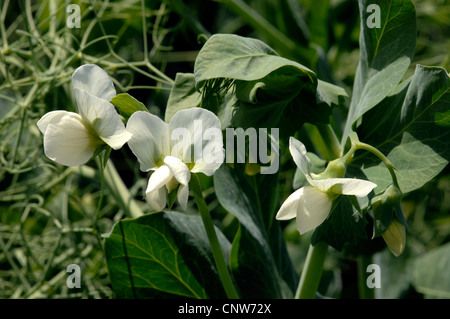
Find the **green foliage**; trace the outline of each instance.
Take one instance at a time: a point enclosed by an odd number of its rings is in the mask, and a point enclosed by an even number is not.
[[[271,195],[276,194],[277,180],[277,175],[266,177],[269,181],[253,176],[247,176],[237,169],[232,170],[224,164],[214,175],[214,184],[218,199],[222,206],[235,216],[239,222],[240,226],[232,245],[230,260],[230,267],[243,297],[254,298],[277,298],[293,296],[297,279],[286,250],[278,224],[273,222],[275,211],[273,206],[263,200],[269,198],[276,203],[276,199],[265,196],[260,192],[264,191]],[[267,188],[267,184],[272,186]],[[287,285],[287,290],[283,290]]]
[[[436,114],[444,113],[449,108],[450,102],[449,82],[447,72],[443,69],[418,65],[412,78],[398,86],[394,94],[387,97],[363,118],[361,128],[358,132],[362,140],[375,146],[387,156],[397,169],[400,188],[405,193],[420,188],[443,170],[450,160],[449,145],[449,130],[444,126],[438,125],[435,120]],[[383,191],[389,184],[390,177],[386,169],[373,163],[368,162],[363,169],[364,174],[379,185],[376,192]],[[374,114],[390,114],[375,122]],[[403,160],[408,157],[407,163]]]
[[[381,28],[371,28],[367,26],[367,20],[370,14],[365,11],[371,1],[360,0],[359,4],[361,20],[360,51],[360,58],[354,81],[351,103],[344,133],[344,142],[349,133],[352,126],[361,116],[380,102],[389,94],[402,79],[408,68],[415,50],[416,40],[416,21],[414,5],[409,1],[385,1],[377,2],[380,8],[380,22]]]
[[[357,298],[355,266],[363,256],[382,267],[381,287],[374,295],[379,298],[449,298],[449,243],[450,236],[449,127],[448,41],[450,12],[448,1],[379,0],[381,28],[369,28],[366,23],[371,13],[365,9],[374,1],[293,1],[249,0],[193,1],[187,5],[181,1],[81,1],[81,29],[67,27],[66,1],[1,1],[0,12],[0,298],[225,298],[224,292],[197,206],[190,200],[186,212],[178,213],[173,191],[170,211],[151,212],[142,195],[148,180],[126,148],[105,157],[104,188],[94,161],[77,168],[63,168],[46,158],[36,123],[43,114],[56,110],[77,111],[69,77],[81,64],[96,63],[112,77],[119,94],[112,101],[126,122],[134,111],[148,111],[168,121],[179,110],[195,107],[207,108],[217,114],[223,127],[280,128],[280,172],[270,175],[254,174],[247,164],[223,165],[213,177],[200,176],[202,188],[230,272],[242,298],[293,298],[304,266],[309,243],[325,242],[331,246],[318,292],[329,297]],[[399,205],[371,206],[393,184],[392,175],[380,159],[365,150],[358,150],[348,160],[346,177],[367,179],[379,185],[366,199],[342,196],[335,201],[330,217],[312,233],[299,237],[294,222],[275,220],[276,211],[292,191],[308,184],[293,162],[287,146],[290,135],[301,139],[307,147],[313,173],[320,174],[328,166],[330,141],[323,134],[324,123],[329,125],[344,154],[352,147],[347,139],[353,130],[361,141],[378,149],[395,167],[402,199]],[[406,249],[400,257],[392,256],[381,236],[395,217],[408,225]],[[68,264],[80,264],[82,271],[81,288],[71,289],[66,286]]]
[[[223,298],[224,294],[217,276],[205,231],[201,219],[197,216],[188,216],[174,212],[163,212],[155,214],[147,215],[137,219],[121,221],[115,225],[111,233],[105,241],[105,255],[108,261],[108,269],[110,274],[112,286],[117,298],[144,298],[177,297],[200,298]],[[225,255],[229,252],[230,244],[223,236],[218,236]]]

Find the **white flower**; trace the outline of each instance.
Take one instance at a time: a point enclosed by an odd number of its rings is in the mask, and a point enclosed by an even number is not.
[[[332,205],[333,200],[340,195],[353,195],[360,197],[368,195],[376,186],[374,183],[364,180],[348,178],[331,178],[319,180],[313,180],[310,171],[311,163],[309,159],[306,155],[306,147],[300,142],[291,136],[289,146],[291,154],[296,164],[305,176],[310,186],[305,186],[300,188],[290,195],[281,206],[276,216],[277,220],[286,220],[296,217],[297,229],[301,235],[319,226],[329,215]]]
[[[222,134],[220,122],[215,114],[202,108],[193,108],[179,111],[172,117],[169,123],[164,122],[158,117],[147,112],[138,111],[132,114],[127,123],[127,129],[134,135],[127,143],[139,162],[141,171],[154,171],[150,177],[146,191],[146,199],[155,210],[161,210],[166,206],[167,194],[179,186],[177,193],[178,202],[182,208],[186,209],[188,200],[189,190],[188,184],[192,173],[203,173],[211,177],[224,161],[224,154]]]
[[[120,148],[130,139],[131,135],[126,129],[113,105],[109,101],[117,95],[112,81],[105,71],[98,66],[87,64],[76,69],[72,76],[72,84],[79,113],[63,111],[53,111],[46,114],[36,124],[44,136],[44,151],[47,157],[60,164],[68,166],[77,166],[85,163],[93,156],[96,149],[105,143],[116,150]]]

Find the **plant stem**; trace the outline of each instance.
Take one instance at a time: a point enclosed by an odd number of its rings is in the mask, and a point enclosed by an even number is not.
[[[368,144],[359,141],[359,139],[356,133],[352,132],[349,136],[351,140],[353,153],[356,149],[360,149],[365,150],[370,152],[376,156],[384,163],[390,174],[394,185],[399,189],[400,189],[397,178],[395,172],[395,168],[394,166],[385,155],[376,148]]]
[[[236,290],[226,264],[222,250],[215,231],[214,224],[211,217],[206,203],[203,196],[199,179],[196,174],[192,174],[190,184],[190,188],[192,189],[195,200],[201,215],[213,255],[214,260],[218,271],[219,276],[227,296],[230,299],[239,299],[239,296]]]
[[[359,298],[362,299],[375,299],[375,294],[374,289],[369,288],[366,282],[366,272],[367,266],[371,264],[372,262],[371,256],[365,255],[361,255],[357,257],[358,271],[358,288]]]
[[[303,270],[300,279],[299,283],[295,297],[297,299],[314,299],[316,295],[317,288],[318,288],[323,268],[324,263],[326,258],[328,249],[328,245],[324,242],[320,242],[315,245],[310,245]]]
[[[396,187],[400,189],[396,175],[394,170],[395,168],[393,164],[388,160],[386,156],[377,149],[370,145],[360,142],[356,142],[357,149],[362,149],[370,152],[377,156],[385,165],[387,169],[388,169],[392,179],[393,183]]]

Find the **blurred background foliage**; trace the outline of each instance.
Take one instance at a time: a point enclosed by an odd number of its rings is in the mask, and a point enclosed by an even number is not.
[[[76,111],[70,82],[73,71],[82,64],[94,63],[106,70],[114,80],[118,93],[126,92],[145,103],[152,113],[162,116],[176,72],[192,72],[197,53],[208,36],[217,33],[231,33],[262,39],[283,56],[299,62],[315,71],[321,79],[340,85],[350,93],[359,57],[358,41],[360,24],[357,3],[353,0],[220,0],[216,1],[188,0],[124,0],[106,1],[84,0],[0,0],[0,298],[113,298],[102,248],[102,234],[109,232],[114,222],[126,217],[108,190],[100,210],[100,219],[94,223],[100,191],[99,179],[90,162],[85,169],[60,167],[43,155],[42,137],[35,124],[42,115],[50,111],[60,109]],[[448,168],[421,189],[409,194],[404,200],[403,207],[409,226],[405,254],[395,259],[380,241],[375,241],[369,255],[382,269],[382,288],[377,290],[376,296],[382,298],[418,298],[429,297],[450,298],[449,285],[426,271],[448,271],[450,228],[450,173]],[[410,68],[412,73],[416,64],[440,66],[450,70],[450,0],[415,0],[418,28],[416,54]],[[358,298],[358,281],[357,256],[330,251],[320,289],[320,294],[337,298]],[[128,149],[124,148],[119,152],[113,152],[111,159],[135,198],[141,201],[145,180]],[[296,269],[301,269],[309,242],[308,236],[299,237],[292,223],[284,229],[289,250]],[[210,188],[207,192],[211,210],[218,225],[231,237],[237,223],[222,210]],[[295,167],[287,157],[282,159],[280,179],[281,199],[291,193]],[[69,289],[66,284],[68,264],[79,264],[82,270],[81,289]],[[65,12],[69,4],[80,5],[81,28],[67,28],[66,20],[72,12]],[[348,109],[342,108],[334,113],[334,125],[339,129],[343,124]],[[443,259],[438,256],[447,256],[442,266],[432,261]]]

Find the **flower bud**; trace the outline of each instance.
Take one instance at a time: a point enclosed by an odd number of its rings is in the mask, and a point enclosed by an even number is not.
[[[374,220],[374,232],[373,237],[382,236],[390,250],[395,256],[399,256],[403,251],[405,246],[406,238],[405,225],[398,219],[402,219],[402,214],[400,204],[402,198],[402,194],[398,187],[394,185],[390,185],[383,194],[377,196],[372,199],[372,208]]]
[[[383,238],[391,252],[397,257],[403,252],[406,244],[406,237],[405,226],[399,221],[394,217],[391,223],[386,230],[382,235]]]

